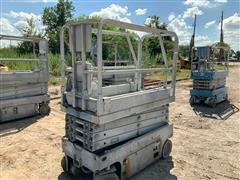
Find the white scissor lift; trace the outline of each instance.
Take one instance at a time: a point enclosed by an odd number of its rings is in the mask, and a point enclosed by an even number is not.
[[[48,115],[50,113],[50,109],[49,105],[50,97],[48,94],[48,82],[49,78],[48,57],[48,44],[47,40],[38,38],[13,36],[0,34],[0,42],[3,46],[3,41],[8,42],[15,42],[15,44],[24,45],[27,47],[32,48],[32,53],[26,54],[24,56],[33,56],[30,58],[14,57],[12,58],[8,57],[4,57],[5,54],[0,54],[0,64],[8,64],[17,66],[13,69],[9,68],[9,70],[5,71],[0,71],[0,123],[23,118],[39,115],[44,116]],[[21,63],[29,65],[24,69],[19,69],[19,66]],[[10,45],[8,49],[15,47]],[[9,54],[10,57],[13,54]]]
[[[168,123],[168,105],[175,100],[176,68],[176,61],[178,57],[178,38],[174,32],[141,26],[108,19],[96,20],[88,19],[77,22],[69,23],[64,26],[61,31],[61,38],[62,85],[61,89],[62,97],[62,109],[66,114],[66,133],[62,140],[62,147],[65,155],[62,160],[62,166],[64,171],[74,175],[79,172],[92,179],[123,179],[128,178],[135,174],[159,158],[165,158],[169,156],[172,145],[169,139],[172,135],[173,130],[172,125]],[[116,66],[103,66],[102,50],[103,40],[105,36],[120,36],[126,38],[127,46],[131,53],[131,56],[134,61],[134,66]],[[161,68],[141,68],[142,54],[142,47],[144,39],[155,36],[159,41],[160,46],[164,61],[164,66]],[[144,74],[153,72],[163,72],[163,81],[157,86],[149,90],[144,89],[143,80]],[[168,65],[166,52],[164,47],[163,38],[167,36],[173,37],[173,54],[172,65]],[[72,60],[72,68],[66,67],[64,54],[67,50],[63,46],[69,42],[70,49]],[[117,27],[119,31],[104,30],[105,25],[110,26]],[[69,41],[65,43],[65,35],[68,30],[69,34]],[[144,35],[140,38],[134,31],[141,31]],[[96,57],[96,67],[90,63]],[[93,47],[96,47],[96,56],[93,54]],[[172,74],[171,78],[167,79],[170,72]],[[132,45],[134,40],[135,46]]]

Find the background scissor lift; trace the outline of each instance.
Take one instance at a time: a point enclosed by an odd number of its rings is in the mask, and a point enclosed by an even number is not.
[[[20,37],[0,34],[0,41],[8,42],[8,41],[27,44],[30,48],[32,45],[32,58],[21,58],[19,57],[7,58],[0,54],[0,64],[2,64],[2,68],[0,68],[0,123],[3,122],[19,119],[34,116],[39,114],[43,116],[50,114],[50,109],[49,105],[50,97],[48,94],[48,82],[49,78],[48,57],[48,44],[47,40],[39,38],[24,37]],[[28,69],[19,69],[19,64],[24,63],[29,65]],[[6,67],[7,63],[11,66],[15,65],[16,68]]]
[[[228,59],[229,47],[225,45],[219,45],[219,43],[212,46],[198,47],[194,48],[196,53],[194,58],[191,64],[191,78],[193,81],[193,87],[190,91],[190,104],[193,104],[203,102],[211,107],[215,107],[218,103],[228,99],[227,93],[228,91],[226,84],[226,78],[228,75]]]

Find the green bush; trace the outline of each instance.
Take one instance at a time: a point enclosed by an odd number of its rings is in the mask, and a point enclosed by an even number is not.
[[[1,64],[8,66],[9,70],[20,70],[18,71],[27,70],[34,70],[39,68],[39,66],[38,62],[28,61],[0,61]],[[4,48],[0,49],[0,58],[20,58],[25,59],[34,58],[32,54],[21,54],[17,53],[17,48]]]
[[[61,69],[60,56],[59,54],[55,54],[49,53],[48,56],[49,67],[50,75],[50,79],[49,83],[54,85],[58,85],[60,81],[59,80],[57,77],[59,77],[61,74]],[[38,62],[20,61],[0,61],[0,64],[2,64],[8,67],[10,71],[11,70],[16,70],[20,71],[29,70],[34,70],[39,69],[39,64]],[[27,54],[20,54],[17,52],[17,48],[12,47],[10,48],[1,48],[0,51],[0,58],[20,58],[24,59],[24,58],[28,59],[31,58],[35,58],[31,53]]]
[[[59,85],[60,83],[60,78],[50,75],[50,77],[49,84],[54,85]]]
[[[50,53],[48,54],[49,68],[50,74],[54,76],[60,76],[61,74],[61,68],[60,55],[58,54],[54,54]]]

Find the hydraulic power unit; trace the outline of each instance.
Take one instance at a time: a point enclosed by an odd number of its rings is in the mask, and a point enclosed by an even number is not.
[[[198,47],[196,49],[196,56],[195,56],[191,66],[191,79],[193,79],[193,89],[190,90],[190,104],[193,104],[203,102],[209,106],[214,107],[220,102],[227,100],[227,95],[226,78],[228,75],[228,60],[229,46],[221,46],[218,44],[212,45],[214,46]]]
[[[32,116],[40,114],[41,115],[49,115],[50,109],[48,105],[50,98],[48,94],[48,82],[49,78],[48,61],[47,55],[48,51],[48,42],[43,39],[20,37],[5,35],[0,35],[0,41],[5,41],[18,42],[19,45],[23,44],[33,48],[32,54],[33,58],[25,58],[15,57],[11,58],[3,57],[2,53],[0,59],[1,64],[9,65],[10,66],[0,71],[0,122],[4,122]]]
[[[62,167],[65,172],[72,174],[82,173],[92,179],[124,179],[132,176],[153,162],[159,159],[168,157],[171,151],[172,144],[169,139],[172,135],[173,128],[169,122],[168,105],[175,100],[176,68],[176,63],[178,56],[178,38],[174,32],[141,26],[108,19],[97,20],[91,19],[88,19],[77,22],[69,23],[64,26],[61,31],[61,57],[62,67],[61,108],[66,114],[65,135],[62,140],[62,147],[65,155],[62,160]],[[155,37],[159,42],[164,63],[163,67],[157,68],[142,68],[142,51],[143,41],[150,37]],[[104,66],[104,58],[103,51],[111,54],[104,46],[105,40],[114,39],[116,45],[117,41],[125,42],[125,48],[131,53],[127,62],[124,58],[124,66],[119,66],[123,60],[116,59],[117,55],[112,55],[114,58],[113,63],[108,63],[108,66]],[[162,76],[161,81],[158,85],[152,88],[145,88],[143,82],[144,74],[157,72]],[[171,66],[169,64],[164,46],[163,37],[167,36],[172,37],[174,46]],[[69,44],[69,49],[71,53],[71,67],[67,67],[68,58],[63,54],[66,52],[66,44]],[[106,26],[116,27],[116,31],[105,30]],[[63,42],[67,39],[64,36],[67,30],[69,33],[69,42]],[[143,36],[139,37],[135,31],[140,31]],[[126,58],[123,55],[118,57]],[[126,52],[124,49],[120,52]]]

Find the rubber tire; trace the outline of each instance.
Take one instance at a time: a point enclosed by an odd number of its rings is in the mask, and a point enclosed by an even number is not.
[[[210,102],[208,102],[210,107],[215,108],[217,104],[216,99],[217,98],[213,97],[208,101]]]
[[[64,156],[61,161],[61,166],[64,172],[70,175],[75,176],[79,175],[81,173],[81,169],[74,166],[71,160],[69,160],[71,159],[67,157],[68,161],[68,163],[66,161],[66,157]],[[68,164],[68,168],[67,165],[67,163]]]
[[[194,98],[195,100],[195,98],[191,96],[189,100],[190,105],[194,105],[195,103]]]
[[[171,153],[172,149],[172,142],[168,139],[167,139],[164,144],[162,150],[162,158],[164,159],[168,158]]]
[[[79,168],[78,168],[72,164],[70,166],[70,173],[72,176],[76,176],[80,174],[81,173],[81,169]]]
[[[226,102],[228,99],[228,94],[226,94],[225,99]]]
[[[51,110],[48,104],[47,103],[43,103],[39,105],[39,112],[41,116],[46,116],[50,114]]]
[[[69,167],[68,169],[67,166],[66,160],[64,155],[61,161],[61,166],[64,172],[69,173],[68,171]]]
[[[119,178],[116,173],[112,173],[108,174],[102,175],[97,175],[95,178],[95,180],[119,180]]]

